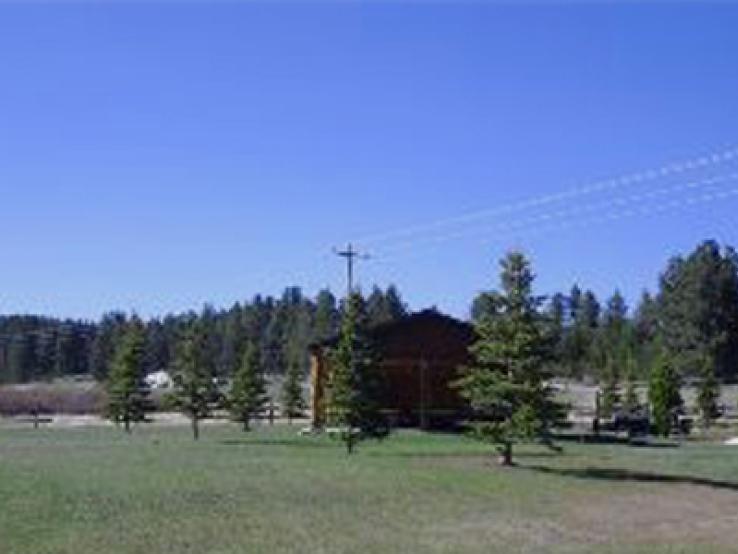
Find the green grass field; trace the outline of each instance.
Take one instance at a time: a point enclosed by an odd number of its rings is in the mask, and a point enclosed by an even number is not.
[[[262,428],[246,436],[233,426],[205,427],[201,441],[194,444],[185,428],[141,430],[129,437],[112,429],[76,429],[62,430],[0,429],[0,554],[79,554],[118,553],[135,554],[334,553],[497,553],[526,552],[583,553],[738,552],[738,449],[717,445],[690,445],[674,448],[565,444],[561,455],[533,446],[518,449],[517,469],[496,468],[487,447],[457,436],[402,432],[379,444],[366,443],[351,459],[329,438],[297,438],[294,428]]]

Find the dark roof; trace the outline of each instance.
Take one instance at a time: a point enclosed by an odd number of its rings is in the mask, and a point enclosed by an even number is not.
[[[421,311],[410,314],[400,319],[373,326],[368,331],[370,337],[377,338],[391,333],[402,327],[422,321],[433,321],[452,326],[458,327],[466,333],[473,334],[473,327],[470,323],[463,321],[442,313],[435,309],[426,309]],[[311,350],[323,347],[328,347],[335,346],[340,338],[338,334],[327,339],[310,344],[309,347]]]

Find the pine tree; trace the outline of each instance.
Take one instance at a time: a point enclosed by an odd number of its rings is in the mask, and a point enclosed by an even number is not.
[[[676,410],[681,407],[683,403],[680,393],[680,380],[677,372],[666,354],[662,351],[657,358],[650,377],[648,394],[655,433],[661,436],[669,436],[674,420]]]
[[[619,377],[615,363],[610,356],[606,364],[605,369],[604,383],[601,389],[602,396],[601,405],[601,414],[603,418],[610,419],[616,411],[620,404],[621,400],[619,390]]]
[[[656,359],[661,345],[657,342],[658,330],[658,305],[648,292],[644,290],[642,294],[630,324],[631,352],[633,356],[633,374],[635,379],[647,379],[648,374]]]
[[[243,349],[243,333],[242,322],[243,316],[240,304],[236,303],[231,308],[223,317],[220,327],[221,337],[221,346],[218,358],[218,375],[226,377],[231,377],[235,372],[238,366],[239,360],[239,355]]]
[[[200,363],[203,367],[203,371],[209,372],[215,378],[218,374],[218,366],[217,364],[221,350],[222,335],[218,331],[218,321],[219,315],[216,309],[210,304],[205,304],[202,309],[197,324],[200,337],[199,341],[200,345]]]
[[[565,333],[565,300],[564,295],[560,293],[555,293],[552,298],[548,310],[548,320],[551,339],[553,343],[554,353],[554,358],[556,362],[561,362],[564,354],[563,345],[563,341]]]
[[[145,420],[145,411],[149,408],[148,398],[149,390],[144,380],[143,364],[146,340],[143,324],[138,318],[133,317],[114,353],[107,382],[108,399],[106,409],[107,416],[114,421],[123,423],[126,432],[131,432],[131,423]]]
[[[118,312],[111,312],[103,315],[98,327],[88,355],[90,368],[92,372],[97,379],[104,380],[108,375],[115,350],[121,341],[128,324],[127,317],[125,314]],[[57,357],[59,353],[55,352],[53,357]]]
[[[37,354],[36,356],[40,375],[48,379],[53,373],[55,367],[56,341],[56,335],[53,327],[42,331],[37,342]]]
[[[704,360],[709,357],[716,378],[729,379],[735,377],[738,366],[738,256],[732,248],[721,249],[715,241],[707,241],[699,245],[687,258],[674,257],[660,278],[660,290],[658,298],[660,332],[675,364],[683,375],[702,377]]]
[[[337,330],[338,312],[335,296],[329,290],[325,289],[320,291],[317,297],[316,302],[313,331],[313,340],[318,341],[323,341],[333,336]]]
[[[244,432],[250,431],[250,421],[262,412],[267,401],[266,386],[260,351],[257,345],[252,342],[245,347],[240,365],[233,378],[232,386],[227,398],[227,407],[233,419],[242,423]]]
[[[501,261],[502,292],[490,295],[494,309],[475,323],[477,338],[471,349],[474,364],[462,369],[463,375],[456,385],[469,404],[472,414],[469,424],[473,435],[482,440],[496,444],[501,455],[500,462],[504,465],[512,465],[513,443],[540,437],[549,442],[551,428],[563,417],[561,406],[553,401],[543,368],[550,356],[550,345],[545,336],[545,322],[537,310],[543,300],[532,295],[533,274],[528,261],[521,253],[513,252]]]
[[[639,401],[636,388],[635,379],[636,366],[634,356],[629,352],[626,359],[626,370],[625,391],[623,397],[623,408],[626,414],[634,414],[639,408]]]
[[[702,425],[706,429],[710,427],[715,419],[718,415],[718,409],[717,404],[720,392],[720,388],[713,369],[713,365],[706,359],[701,368],[701,377],[698,388],[696,401]]]
[[[170,365],[170,352],[164,328],[161,322],[157,319],[151,319],[146,326],[146,344],[144,358],[144,369],[146,374],[158,371],[166,370]]]
[[[286,329],[285,345],[283,345],[285,366],[284,371],[285,377],[292,367],[296,365],[299,372],[304,373],[307,369],[309,364],[308,353],[309,346],[312,338],[312,309],[310,304],[306,300],[302,300],[299,304],[292,305],[289,310],[288,315],[288,323]]]
[[[352,453],[356,443],[366,438],[379,438],[385,436],[389,430],[380,410],[379,402],[381,385],[377,369],[377,360],[365,333],[366,327],[364,305],[361,295],[354,293],[349,299],[344,315],[338,345],[331,354],[331,370],[328,386],[328,420],[331,425],[341,428],[341,439],[345,444],[348,454]]]
[[[471,306],[470,313],[472,322],[476,323],[493,314],[495,309],[495,296],[487,292],[480,292],[474,299]]]
[[[626,359],[631,344],[632,328],[631,323],[627,317],[627,307],[621,293],[616,290],[612,296],[608,299],[602,319],[602,324],[599,330],[599,340],[602,356],[601,361],[604,365],[600,366],[607,371],[613,371],[619,378],[624,376]],[[607,364],[611,364],[612,368],[606,368]]]
[[[10,343],[8,353],[8,365],[12,377],[12,381],[17,382],[25,383],[33,380],[38,366],[38,362],[36,356],[36,349],[37,337],[31,333],[20,333],[13,336]]]
[[[372,327],[398,320],[407,315],[407,309],[396,286],[391,284],[385,291],[375,285],[366,302],[366,309],[368,321],[368,325]]]
[[[394,284],[390,284],[386,290],[385,295],[385,309],[388,315],[388,321],[395,321],[405,317],[408,313],[408,309],[406,304],[402,299],[399,289]]]
[[[283,413],[288,419],[288,423],[291,424],[292,418],[301,416],[306,406],[303,396],[302,383],[302,369],[298,363],[293,362],[289,367],[284,380],[282,390],[282,409]]]
[[[627,306],[624,299],[619,290],[616,290],[612,296],[608,299],[604,316],[604,324],[609,333],[617,338],[622,331],[626,321],[627,315]]]
[[[568,376],[577,379],[581,378],[585,373],[591,371],[593,363],[601,352],[596,340],[600,313],[600,306],[594,293],[588,290],[584,294],[576,283],[572,288],[569,297],[569,316],[570,326],[564,336],[562,347],[562,364],[566,368]]]
[[[262,362],[265,373],[271,375],[278,375],[284,373],[285,361],[285,354],[287,313],[283,304],[280,304],[272,313],[268,324],[266,327],[262,336]]]
[[[384,293],[379,286],[375,285],[366,300],[366,310],[369,326],[373,327],[389,321],[385,303],[385,298]]]
[[[212,363],[205,359],[209,353],[206,329],[202,327],[198,321],[193,321],[187,324],[178,345],[178,351],[175,359],[174,389],[169,398],[172,405],[188,417],[191,421],[193,437],[196,441],[199,437],[199,420],[209,417],[220,399],[214,380],[214,372],[211,367]]]

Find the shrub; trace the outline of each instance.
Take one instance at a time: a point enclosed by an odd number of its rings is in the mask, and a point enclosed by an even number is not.
[[[33,413],[34,411],[40,414],[68,414],[73,415],[100,414],[105,402],[105,391],[97,385],[85,386],[80,386],[45,384],[0,387],[0,416],[14,416]]]

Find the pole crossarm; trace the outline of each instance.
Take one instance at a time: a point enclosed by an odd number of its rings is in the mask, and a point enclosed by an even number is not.
[[[338,256],[346,259],[347,267],[347,298],[349,298],[353,292],[354,268],[355,262],[358,260],[364,260],[369,259],[370,256],[355,249],[351,243],[349,243],[344,251],[334,248],[334,253]]]

